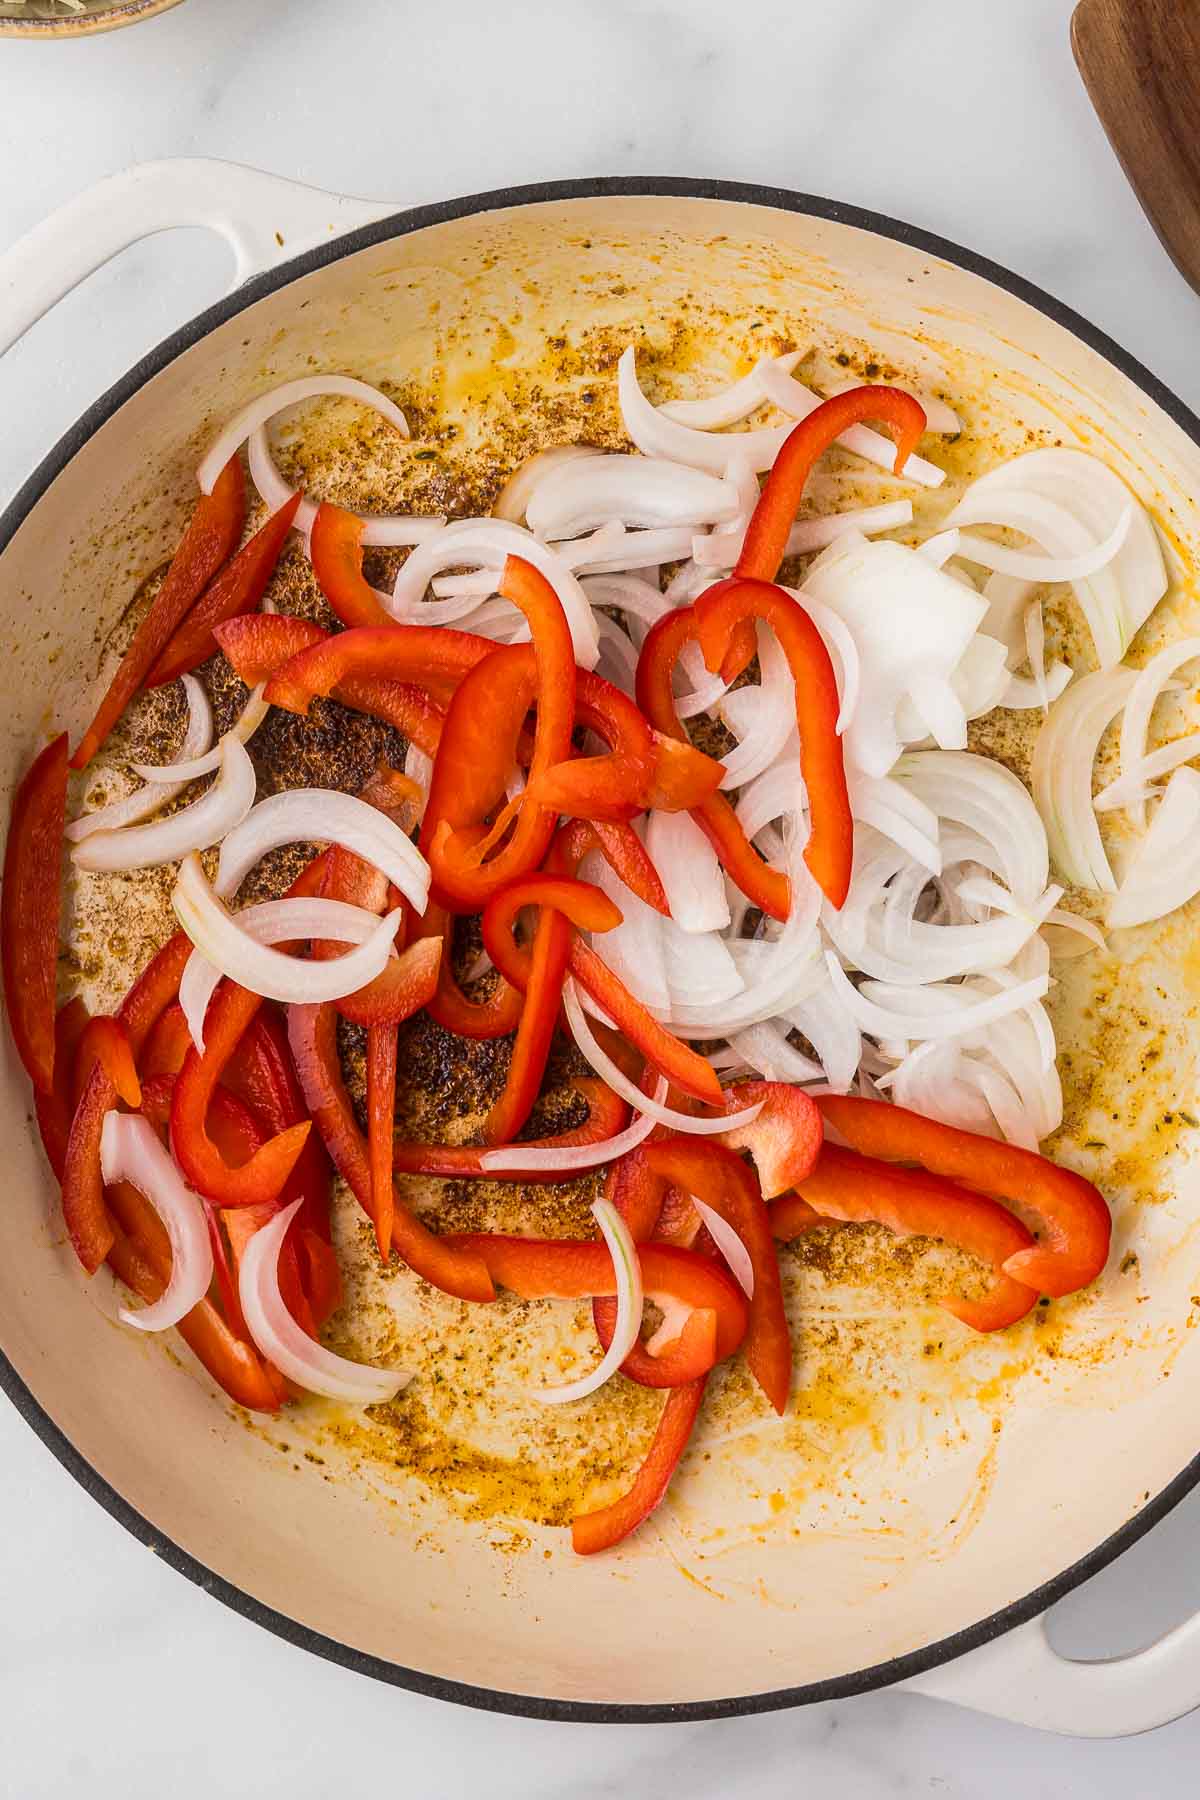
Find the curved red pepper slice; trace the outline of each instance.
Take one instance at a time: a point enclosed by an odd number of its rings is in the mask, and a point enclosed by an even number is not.
[[[363,576],[362,519],[328,502],[322,502],[318,507],[310,535],[310,554],[314,574],[324,596],[339,619],[348,627],[394,626],[397,622],[382,604],[379,596]]]
[[[240,466],[236,454],[219,474],[210,495],[202,495],[161,586],[112,679],[100,707],[71,759],[72,768],[83,768],[106,740],[193,604],[238,543],[245,519],[245,489]]]
[[[248,1343],[239,1339],[211,1302],[204,1299],[175,1328],[215,1381],[238,1403],[252,1410],[276,1412],[288,1393],[281,1375]],[[160,1297],[170,1277],[171,1253],[165,1229],[150,1203],[131,1184],[121,1182],[109,1190],[117,1225],[107,1257],[117,1277],[148,1305]]]
[[[572,936],[571,924],[561,911],[543,902],[534,937],[524,1003],[503,1090],[485,1118],[481,1132],[486,1145],[510,1144],[527,1120],[540,1091],[559,1014]]]
[[[114,1225],[105,1203],[100,1161],[100,1139],[104,1115],[116,1105],[116,1090],[102,1064],[95,1065],[89,1076],[69,1130],[62,1176],[62,1202],[64,1218],[74,1249],[89,1275],[103,1262],[114,1242]],[[183,932],[177,932],[151,961],[127,993],[117,1015],[125,1027],[136,1064],[151,1029],[163,1011],[176,1000],[182,971],[193,946]]]
[[[900,1235],[936,1236],[956,1244],[996,1270],[996,1280],[981,1301],[943,1295],[940,1305],[979,1332],[1002,1329],[1025,1317],[1037,1302],[1038,1292],[1004,1272],[1009,1259],[1032,1246],[1033,1238],[1023,1225],[1001,1205],[937,1175],[907,1169],[827,1143],[812,1171],[797,1186],[799,1198],[823,1217],[856,1222],[866,1220],[880,1223]],[[778,1236],[794,1222],[794,1214],[777,1217],[772,1210],[772,1226]],[[801,1218],[803,1229],[812,1223]]]
[[[266,1203],[276,1200],[292,1171],[311,1129],[309,1120],[289,1127],[265,1144],[242,1167],[230,1168],[207,1131],[207,1116],[214,1091],[235,1048],[263,1004],[261,997],[224,980],[209,1005],[204,1027],[205,1049],[202,1055],[192,1046],[176,1079],[171,1116],[171,1148],[187,1181],[209,1200],[223,1208]]]
[[[218,650],[213,628],[236,615],[250,612],[259,605],[273,574],[302,496],[297,492],[270,516],[259,530],[222,570],[217,574],[178,627],[146,678],[146,687],[161,685],[182,676],[209,658]]]
[[[675,1137],[644,1145],[645,1162],[652,1171],[711,1206],[739,1234],[749,1254],[754,1274],[754,1289],[749,1308],[749,1323],[744,1350],[748,1366],[777,1413],[784,1413],[789,1398],[792,1366],[791,1339],[784,1305],[778,1260],[768,1214],[755,1178],[735,1153],[707,1139]]]
[[[595,820],[591,821],[575,821],[575,826],[594,837],[595,845],[628,888],[653,909],[665,916],[670,917],[669,901],[657,870],[638,833],[627,823]],[[577,855],[573,866],[577,866],[579,859]]]
[[[87,1008],[79,996],[74,996],[59,1009],[55,1019],[55,1047],[53,1083],[49,1094],[35,1089],[35,1113],[44,1150],[57,1180],[62,1181],[69,1133],[74,1112],[73,1074],[79,1041],[88,1022]]]
[[[793,677],[796,718],[800,741],[800,770],[809,802],[811,829],[803,855],[808,868],[833,907],[841,908],[849,889],[853,851],[853,824],[837,722],[840,706],[836,677],[829,653],[812,619],[800,604],[778,586],[735,576],[705,591],[693,607],[696,633],[709,668],[718,671],[731,645],[736,628],[742,621],[761,619],[771,627],[787,659]]]
[[[430,862],[439,903],[475,911],[506,883],[537,868],[548,850],[557,823],[554,811],[522,795],[517,799],[513,829],[501,848],[486,863],[480,859],[489,837],[484,821],[503,800],[526,715],[536,699],[537,717],[529,780],[535,784],[545,770],[569,756],[576,704],[576,676],[573,644],[562,604],[546,578],[521,558],[508,557],[498,585],[500,593],[519,607],[528,619],[533,637],[532,654],[523,645],[499,650],[465,676],[451,700],[433,771],[420,842]]]
[[[427,1005],[438,988],[444,944],[440,938],[419,938],[397,957],[390,959],[383,972],[365,987],[337,1001],[337,1009],[344,1018],[365,1027],[388,1026],[393,1028]]]
[[[811,1230],[837,1225],[843,1221],[832,1216],[820,1213],[797,1193],[788,1193],[781,1196],[769,1204],[768,1209],[774,1235],[778,1241],[789,1242]]]
[[[690,1438],[703,1398],[706,1382],[702,1378],[669,1392],[652,1442],[630,1489],[615,1502],[590,1512],[577,1514],[572,1522],[572,1545],[578,1555],[591,1555],[616,1546],[641,1525],[663,1499]]]
[[[653,729],[630,699],[602,678],[581,671],[577,673],[576,723],[595,731],[610,747],[609,754],[575,758],[559,763],[530,778],[528,796],[563,813],[593,820],[626,822],[650,808],[675,811],[698,805],[720,786],[723,767],[690,744]]]
[[[897,443],[895,473],[899,474],[926,427],[926,412],[910,394],[883,385],[854,388],[827,400],[797,424],[784,443],[770,471],[744,537],[743,548],[733,575],[774,582],[785,553],[788,536],[795,519],[807,480],[818,457],[850,426],[871,419],[887,422]]]
[[[469,999],[459,985],[453,966],[454,917],[431,901],[423,917],[414,924],[417,937],[440,938],[442,944],[437,987],[426,1003],[426,1009],[437,1024],[459,1036],[486,1041],[509,1035],[518,1026],[524,1001],[522,992],[500,975],[485,1000]]]
[[[813,1167],[821,1150],[823,1135],[821,1116],[813,1099],[801,1089],[788,1083],[752,1080],[737,1083],[724,1090],[725,1111],[732,1112],[763,1102],[762,1109],[754,1122],[716,1135],[712,1140],[734,1150],[749,1150],[754,1160],[763,1197],[768,1200],[798,1185]]]
[[[542,1239],[501,1234],[471,1233],[455,1235],[445,1241],[469,1249],[485,1263],[494,1282],[525,1299],[612,1297],[617,1292],[612,1257],[603,1240]],[[721,1340],[736,1346],[745,1330],[746,1306],[740,1291],[714,1261],[693,1252],[653,1242],[637,1245],[645,1293],[664,1296],[687,1307],[711,1310],[719,1316]]]
[[[55,998],[61,894],[61,865],[68,771],[66,734],[46,745],[24,776],[15,793],[6,844],[0,906],[0,959],[10,1028],[16,1050],[36,1090],[48,1095],[53,1088],[55,1045]]]
[[[360,677],[419,684],[441,697],[455,691],[465,676],[486,657],[496,653],[496,645],[486,638],[449,628],[391,624],[386,626],[354,628],[315,639],[272,673],[265,696],[270,703],[305,716],[314,697],[331,695],[349,681]],[[226,625],[219,636],[223,649],[230,628]]]
[[[693,818],[711,842],[724,869],[751,902],[774,919],[786,920],[790,910],[790,886],[786,875],[766,864],[746,837],[732,807],[722,794],[714,793],[690,811]],[[682,742],[688,741],[675,707],[671,676],[682,645],[696,635],[694,608],[684,608],[665,614],[651,629],[643,644],[638,663],[636,686],[638,705],[659,731]]]
[[[423,1174],[450,1178],[485,1179],[492,1181],[517,1181],[529,1184],[555,1183],[563,1179],[560,1173],[539,1169],[492,1171],[485,1175],[480,1163],[489,1146],[439,1144],[398,1141],[393,1148],[393,1166],[398,1173]],[[619,1133],[629,1121],[629,1107],[602,1082],[591,1077],[576,1077],[571,1084],[588,1104],[588,1119],[581,1125],[554,1136],[524,1140],[525,1148],[567,1148],[603,1142]]]
[[[140,1073],[145,1080],[161,1075],[176,1075],[182,1067],[188,1051],[192,1046],[190,1031],[181,1005],[177,1001],[165,1010],[148,1036],[140,1062]]]
[[[289,1044],[308,1108],[337,1168],[368,1216],[379,1227],[372,1210],[374,1198],[369,1157],[343,1080],[337,1044],[337,1013],[332,1004],[321,1006],[289,1006],[287,1022]],[[403,1205],[394,1203],[391,1242],[411,1268],[435,1286],[464,1300],[489,1300],[495,1296],[486,1268],[477,1257],[457,1251],[450,1239],[433,1234]]]
[[[521,910],[526,907],[553,908],[574,926],[584,930],[606,931],[621,923],[622,913],[600,888],[571,876],[544,874],[524,878],[507,886],[489,900],[482,914],[481,928],[484,947],[497,968],[511,959],[513,927]],[[523,978],[527,983],[529,958],[524,952]]]
[[[941,1175],[1020,1206],[1040,1222],[1043,1240],[1015,1251],[1003,1263],[1004,1272],[1017,1281],[1055,1298],[1087,1286],[1105,1268],[1111,1239],[1111,1216],[1105,1199],[1092,1182],[1034,1152],[932,1121],[891,1103],[844,1096],[817,1096],[822,1116],[852,1148],[888,1161],[917,1162],[932,1174]]]
[[[331,635],[309,621],[285,615],[246,614],[233,618],[216,627],[213,634],[234,671],[250,687],[270,681],[274,674],[302,652],[331,642]],[[418,686],[402,681],[352,674],[330,686],[327,696],[349,708],[375,717],[392,726],[431,757],[437,752],[445,711]]]
[[[104,1068],[120,1100],[134,1110],[142,1105],[141,1086],[127,1030],[119,1017],[98,1014],[88,1022],[82,1033],[76,1055],[74,1082],[76,1094],[80,1096],[93,1067],[98,1063]]]
[[[372,1201],[371,1215],[374,1221],[379,1252],[385,1262],[389,1259],[395,1206],[392,1148],[395,1134],[395,1107],[397,1068],[398,1026],[391,1023],[370,1025],[367,1036],[366,1089],[368,1128],[368,1162]]]

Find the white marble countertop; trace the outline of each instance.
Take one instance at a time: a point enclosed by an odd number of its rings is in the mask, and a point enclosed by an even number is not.
[[[1112,157],[1073,68],[1066,35],[1072,0],[847,0],[840,6],[756,0],[735,8],[716,0],[530,0],[508,9],[466,0],[430,11],[390,0],[250,6],[243,0],[193,0],[136,30],[72,44],[0,43],[0,245],[92,180],[135,160],[181,154],[221,155],[342,191],[413,203],[543,177],[625,172],[709,175],[788,185],[877,208],[966,243],[1042,284],[1114,335],[1197,407],[1197,301],[1159,249]],[[839,1800],[924,1793],[967,1798],[1174,1795],[1194,1792],[1200,1713],[1146,1738],[1111,1744],[1062,1741],[899,1693],[765,1717],[686,1727],[589,1727],[540,1724],[467,1712],[376,1685],[294,1650],[227,1611],[149,1556],[74,1485],[10,1407],[0,1415],[0,1793],[13,1800],[252,1794],[293,1799],[364,1792],[383,1778],[424,1800],[484,1791],[495,1799],[670,1792],[773,1800],[819,1783]],[[178,233],[125,255],[36,328],[0,367],[0,503],[83,408],[148,346],[221,290],[224,252],[214,239]],[[1054,1632],[1063,1650],[1091,1658],[1141,1646],[1200,1603],[1200,1497],[1194,1496],[1119,1564],[1060,1608]]]

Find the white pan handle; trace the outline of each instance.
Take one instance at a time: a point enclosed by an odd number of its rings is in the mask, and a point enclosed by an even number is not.
[[[222,236],[235,254],[234,285],[361,225],[389,215],[396,206],[330,194],[243,166],[211,159],[175,159],[135,165],[100,182],[70,200],[0,255],[0,355],[80,281],[127,247],[158,232],[176,227],[206,227]]]
[[[1200,1706],[1200,1612],[1139,1653],[1099,1662],[1074,1661],[1058,1655],[1047,1638],[1044,1616],[1016,1628],[951,1663],[901,1684],[904,1689],[1045,1730],[1083,1737],[1117,1737],[1133,1735],[1167,1723]]]

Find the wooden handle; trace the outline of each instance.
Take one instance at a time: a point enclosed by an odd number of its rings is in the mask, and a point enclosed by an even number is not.
[[[1200,0],[1080,0],[1070,28],[1075,59],[1090,96],[1111,143],[1142,206],[1165,248],[1190,285],[1200,293]]]

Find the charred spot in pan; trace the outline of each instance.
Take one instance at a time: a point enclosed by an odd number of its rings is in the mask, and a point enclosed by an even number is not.
[[[368,715],[345,708],[333,700],[314,699],[306,718],[274,707],[248,746],[258,775],[260,796],[290,788],[313,787],[356,793],[384,759],[396,768],[402,765],[407,742],[395,729]]]

